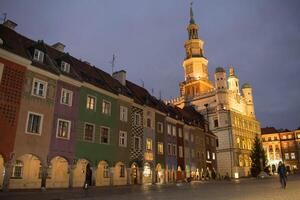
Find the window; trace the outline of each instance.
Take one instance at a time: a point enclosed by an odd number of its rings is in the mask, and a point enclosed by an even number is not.
[[[183,147],[181,146],[178,147],[179,153],[179,157],[182,158],[183,156]]]
[[[120,120],[126,122],[128,121],[128,108],[123,106],[120,106]]]
[[[139,113],[135,113],[134,116],[134,125],[139,126],[141,126],[141,115]]]
[[[171,135],[172,128],[171,124],[167,124],[167,134],[170,135]]]
[[[102,113],[108,115],[112,114],[111,113],[111,103],[105,100],[103,100],[102,105]]]
[[[134,149],[136,150],[140,150],[141,146],[141,144],[140,139],[141,141],[140,137],[134,136]]]
[[[146,150],[148,150],[152,151],[152,139],[148,138],[146,140]]]
[[[168,155],[172,155],[172,145],[170,144],[168,144]]]
[[[211,152],[207,151],[207,159],[210,159],[210,153]]]
[[[158,148],[158,154],[163,154],[163,143],[160,142],[159,141],[157,146]]]
[[[218,119],[214,119],[214,127],[218,127],[219,126]]]
[[[298,132],[297,137],[299,140],[300,138],[300,134]]]
[[[44,98],[46,97],[47,87],[47,83],[44,81],[37,79],[34,78],[33,81],[32,91],[32,95]]]
[[[172,148],[173,146],[172,150],[172,154],[176,156],[177,154],[177,147],[174,143],[173,145]]]
[[[109,132],[109,128],[105,127],[101,127],[100,130],[100,143],[103,144],[109,144],[109,138],[110,140]]]
[[[194,158],[195,158],[195,150],[193,148],[191,151],[191,157]]]
[[[120,131],[119,136],[119,146],[126,147],[127,147],[127,132],[123,131]]]
[[[69,139],[70,136],[71,122],[67,120],[59,119],[58,118],[57,127],[57,135],[56,135],[58,138]]]
[[[184,132],[184,139],[187,141],[189,141],[189,133],[188,132]]]
[[[206,144],[209,145],[209,137],[206,137]],[[239,138],[238,137],[238,139],[239,139]]]
[[[176,136],[176,126],[172,126],[172,135],[175,136]]]
[[[182,128],[178,128],[178,136],[182,138]]]
[[[41,51],[37,49],[34,50],[34,54],[33,58],[34,60],[39,62],[43,62],[44,58],[44,52]]]
[[[109,166],[108,165],[104,165],[103,170],[103,177],[105,178],[109,178]]]
[[[149,118],[147,118],[147,127],[151,128],[151,119]]]
[[[288,135],[288,139],[292,139],[292,135]]]
[[[269,151],[272,152],[273,150],[273,146],[271,145],[269,145]]]
[[[68,106],[72,106],[72,102],[73,92],[69,90],[62,88],[61,93],[61,104],[68,105]]]
[[[88,95],[87,98],[86,108],[89,110],[93,110],[92,111],[96,109],[96,97],[95,97]]]
[[[288,161],[289,157],[289,153],[285,153],[285,159],[287,159]]]
[[[67,73],[71,72],[70,71],[70,64],[63,61],[61,63],[61,70]]]
[[[89,141],[93,141],[94,139],[94,126],[95,125],[86,123],[85,125],[84,132],[84,140]]]
[[[120,165],[120,177],[125,177],[125,165]]]
[[[284,140],[287,139],[286,135],[283,135],[282,137]]]
[[[291,154],[291,159],[296,159],[295,154],[293,151]]]
[[[11,177],[14,178],[22,178],[23,174],[23,168],[24,166],[22,161],[18,160],[16,160],[16,162],[12,169],[12,173]]]
[[[189,135],[191,136],[191,142],[194,142],[194,135],[193,134]]]
[[[215,160],[216,158],[214,151],[212,154],[212,159]]]
[[[34,113],[30,112],[28,112],[27,124],[26,133],[28,133],[40,135],[42,130],[43,115],[41,114]]]
[[[157,124],[158,128],[158,131],[159,133],[163,133],[163,123],[159,122]]]

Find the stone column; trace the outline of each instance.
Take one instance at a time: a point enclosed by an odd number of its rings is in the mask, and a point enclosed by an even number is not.
[[[139,169],[138,172],[139,172],[138,175],[138,184],[143,184],[143,168],[141,167],[139,168],[137,169]]]
[[[69,188],[73,188],[73,184],[74,170],[76,166],[76,165],[71,164],[71,165],[68,166],[69,176]]]
[[[41,181],[41,190],[45,190],[46,188],[46,184],[47,174],[48,176],[47,172],[48,166],[42,166],[42,172],[41,176],[42,174]]]
[[[11,176],[12,170],[12,162],[10,161],[8,161],[4,163],[4,172],[3,183],[2,190],[3,192],[7,192],[9,189],[9,181]]]
[[[91,186],[95,186],[96,180],[96,173],[95,175],[96,170],[95,167],[90,167],[92,172],[92,178],[90,179],[92,179],[91,183],[92,181]]]
[[[151,173],[152,177],[152,184],[155,184],[156,178],[156,172],[154,168],[151,170],[152,175]]]
[[[127,168],[127,185],[130,185],[131,183],[131,168]]]
[[[113,178],[114,180],[114,167],[111,167],[110,170],[110,185],[112,186],[114,183]]]

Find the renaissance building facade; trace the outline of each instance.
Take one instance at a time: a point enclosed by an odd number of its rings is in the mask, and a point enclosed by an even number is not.
[[[224,176],[228,175],[234,177],[248,176],[250,173],[250,167],[251,163],[250,156],[253,141],[256,135],[260,135],[260,124],[255,115],[255,111],[253,99],[252,87],[247,83],[243,84],[240,90],[239,79],[233,67],[229,67],[229,77],[223,67],[217,67],[214,74],[214,81],[210,80],[208,69],[208,60],[204,55],[204,41],[198,37],[199,26],[195,23],[192,7],[190,9],[190,19],[188,27],[187,25],[188,39],[184,45],[186,56],[183,62],[184,76],[184,81],[179,84],[180,94],[178,98],[168,100],[165,102],[179,107],[192,106],[198,111],[208,118],[210,130],[218,137],[217,158],[218,156],[218,168],[220,175]]]

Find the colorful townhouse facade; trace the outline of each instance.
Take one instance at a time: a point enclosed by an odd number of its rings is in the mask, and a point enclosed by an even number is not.
[[[29,39],[15,31],[16,24],[8,19],[4,24],[0,25],[0,164],[0,186],[2,190],[30,188],[58,188],[81,187],[85,184],[96,186],[165,183],[183,181],[187,178],[200,179],[204,173],[211,174],[211,170],[217,168],[217,164],[205,156],[208,148],[211,153],[216,153],[216,147],[206,146],[205,140],[207,136],[212,140],[216,141],[217,137],[209,131],[207,121],[192,106],[181,108],[167,104],[153,96],[144,88],[126,80],[126,73],[123,69],[111,75],[91,65],[72,56],[64,51],[65,46],[60,42],[50,46],[41,40],[35,41]],[[217,158],[210,156],[213,161]]]
[[[267,158],[269,167],[271,172],[276,173],[278,166],[279,162],[283,162],[286,166],[289,172],[294,172],[299,171],[300,165],[299,143],[300,136],[300,132],[299,127],[297,130],[291,131],[287,129],[283,130],[278,130],[273,127],[266,127],[261,129],[262,135],[261,134],[263,147],[266,153]]]

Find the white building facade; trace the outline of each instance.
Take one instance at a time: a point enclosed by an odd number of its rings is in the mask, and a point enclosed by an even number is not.
[[[204,55],[204,43],[198,36],[198,26],[195,22],[192,9],[191,7],[190,12],[190,22],[187,28],[188,32],[189,38],[185,43],[186,58],[183,62],[184,74],[185,80],[180,85],[180,97],[165,102],[181,107],[192,105],[201,113],[208,117],[210,130],[218,137],[217,158],[218,171],[221,176],[241,177],[250,175],[250,168],[251,164],[250,155],[253,141],[256,135],[260,135],[260,125],[255,116],[252,88],[249,84],[245,83],[240,87],[238,78],[233,67],[229,67],[229,77],[224,68],[220,67],[216,68],[214,75],[214,83],[209,79],[208,66],[208,60]]]

